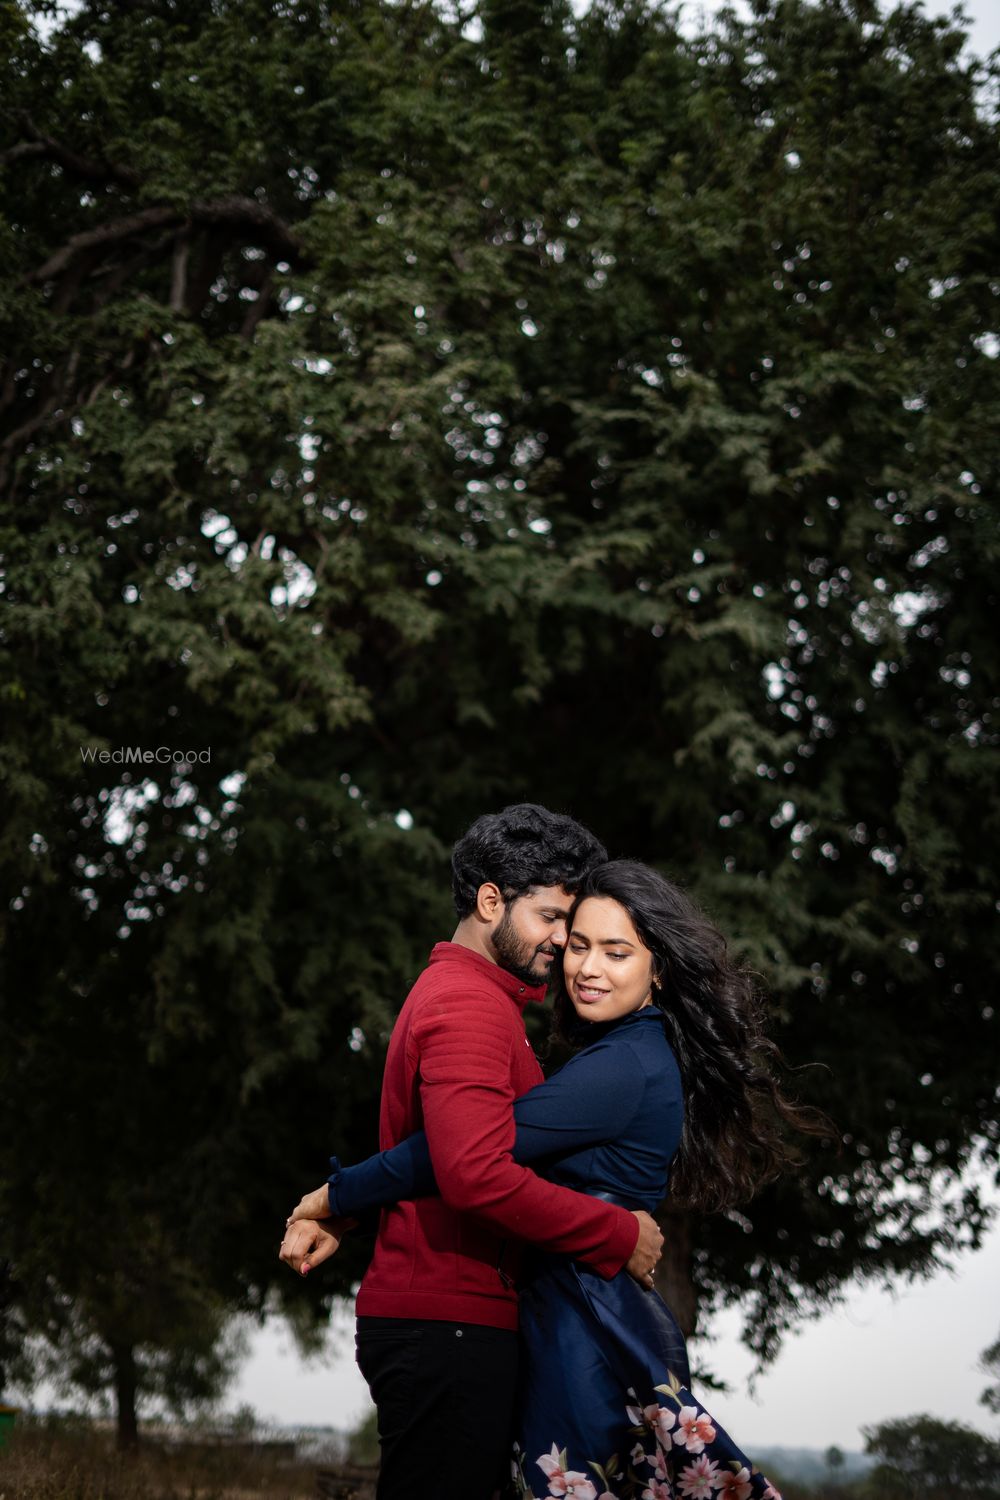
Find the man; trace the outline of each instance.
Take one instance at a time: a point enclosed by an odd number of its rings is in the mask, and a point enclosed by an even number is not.
[[[600,843],[578,823],[530,803],[479,818],[452,851],[453,889],[459,922],[451,943],[438,943],[402,1008],[388,1050],[382,1089],[379,1145],[386,1150],[417,1129],[426,1130],[440,1196],[395,1204],[383,1212],[372,1262],[357,1297],[357,1359],[378,1408],[381,1460],[377,1500],[490,1500],[506,1469],[517,1372],[517,1304],[513,1281],[519,1240],[573,1256],[609,1278],[624,1268],[649,1286],[663,1239],[652,1218],[547,1182],[513,1161],[513,1101],[543,1078],[524,1031],[524,1005],[541,1001],[557,952],[564,944],[573,894],[587,870],[607,857]],[[280,1255],[303,1274],[335,1251],[345,1226],[337,1221],[315,1222],[330,1212],[326,1186],[302,1200]]]

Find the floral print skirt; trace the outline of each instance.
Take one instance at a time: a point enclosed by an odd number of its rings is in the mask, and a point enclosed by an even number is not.
[[[690,1392],[686,1345],[674,1318],[658,1294],[643,1289],[624,1271],[608,1282],[585,1266],[558,1257],[539,1256],[519,1298],[523,1347],[512,1494],[534,1500],[555,1496],[578,1500],[742,1500],[781,1500],[780,1496]]]

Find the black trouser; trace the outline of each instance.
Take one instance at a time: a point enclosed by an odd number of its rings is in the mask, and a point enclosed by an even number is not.
[[[517,1374],[518,1334],[475,1324],[360,1316],[357,1321],[357,1361],[377,1407],[381,1458],[376,1500],[489,1500],[509,1476],[512,1418]]]

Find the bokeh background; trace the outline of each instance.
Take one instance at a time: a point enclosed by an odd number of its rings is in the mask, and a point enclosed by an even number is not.
[[[664,1286],[690,1328],[704,1376],[729,1384],[712,1401],[745,1442],[860,1446],[859,1427],[919,1411],[989,1427],[978,1354],[995,1343],[997,1112],[997,511],[1000,261],[996,22],[852,0],[764,0],[736,11],[623,3],[250,0],[5,5],[0,160],[0,553],[3,1007],[0,1058],[0,1395],[107,1406],[127,1447],[147,1415],[245,1399],[281,1420],[349,1425],[362,1414],[342,1308],[367,1259],[360,1237],[305,1286],[277,1264],[277,1225],[335,1148],[347,1160],[372,1149],[381,1064],[393,1016],[434,939],[450,933],[447,849],[477,812],[526,798],[574,813],[619,853],[652,861],[691,888],[759,978],[800,1095],[828,1110],[840,1133],[739,1213],[698,1222],[667,1207]],[[883,1312],[883,1288],[902,1295],[906,1329]]]

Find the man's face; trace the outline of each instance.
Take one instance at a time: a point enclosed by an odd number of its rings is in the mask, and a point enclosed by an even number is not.
[[[498,964],[525,984],[536,986],[548,983],[557,952],[564,947],[567,939],[567,920],[574,898],[561,886],[545,887],[532,887],[526,894],[513,898],[505,903],[502,916],[492,931],[492,946]]]

